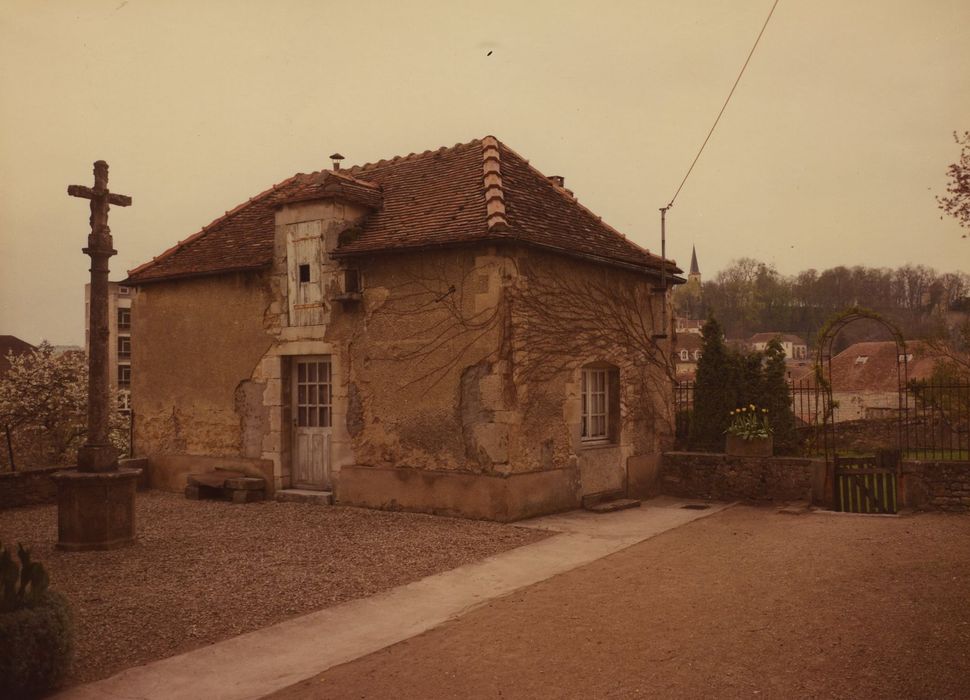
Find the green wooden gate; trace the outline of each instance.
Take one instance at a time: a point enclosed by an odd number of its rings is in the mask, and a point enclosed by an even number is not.
[[[835,456],[835,468],[836,510],[843,512],[862,513],[896,513],[899,464],[899,451],[884,451],[876,455],[860,457],[849,457]]]

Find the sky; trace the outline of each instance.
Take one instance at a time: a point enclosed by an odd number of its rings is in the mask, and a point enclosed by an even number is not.
[[[698,151],[772,6],[773,0],[474,1],[168,0],[1,0],[0,13],[0,331],[34,343],[82,344],[88,202],[65,194],[69,184],[92,185],[92,161],[109,161],[111,190],[134,198],[131,208],[111,207],[110,223],[118,255],[111,259],[112,279],[169,248],[237,204],[293,174],[327,168],[334,150],[345,155],[344,167],[495,135],[547,175],[562,175],[581,202],[641,246],[660,252],[660,208],[669,202]],[[963,0],[780,0],[763,38],[714,134],[667,217],[667,253],[686,269],[693,244],[707,279],[742,255],[771,263],[783,274],[842,265],[893,267],[913,262],[947,272],[970,272],[970,239],[953,219],[942,219],[934,197],[946,189],[946,166],[959,156],[952,132],[970,129],[970,3]]]

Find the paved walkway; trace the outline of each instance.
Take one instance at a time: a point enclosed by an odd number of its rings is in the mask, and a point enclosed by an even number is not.
[[[704,510],[683,509],[687,501],[663,497],[645,502],[641,508],[600,515],[580,511],[523,521],[517,525],[555,531],[558,535],[440,574],[431,576],[371,597],[329,608],[182,654],[124,671],[108,679],[67,690],[56,697],[62,700],[92,700],[96,698],[241,700],[260,697],[419,634],[467,612],[488,601],[591,562],[702,517],[719,512],[730,505],[718,504]]]

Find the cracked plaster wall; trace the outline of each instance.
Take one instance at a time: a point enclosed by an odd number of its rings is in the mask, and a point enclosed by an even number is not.
[[[241,456],[247,451],[246,444],[252,440],[244,434],[254,429],[252,416],[242,417],[238,410],[241,406],[258,416],[260,409],[253,404],[251,389],[244,388],[240,396],[240,381],[248,378],[271,341],[262,328],[262,313],[270,301],[265,276],[255,273],[240,273],[149,284],[139,287],[133,302],[132,325],[132,399],[135,416],[134,448],[138,456],[157,454],[197,454],[219,456]]]

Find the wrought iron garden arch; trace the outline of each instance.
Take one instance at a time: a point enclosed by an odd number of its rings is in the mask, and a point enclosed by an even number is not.
[[[838,447],[835,414],[838,404],[834,401],[831,374],[834,342],[843,329],[856,321],[869,320],[878,322],[891,334],[896,346],[897,392],[896,430],[896,445],[886,447],[901,452],[905,441],[905,428],[909,405],[907,388],[909,383],[908,372],[909,357],[907,353],[906,342],[897,326],[878,313],[864,308],[851,307],[833,316],[819,332],[815,358],[815,373],[818,390],[822,393],[823,417],[823,441],[826,464],[826,496],[834,495]]]

